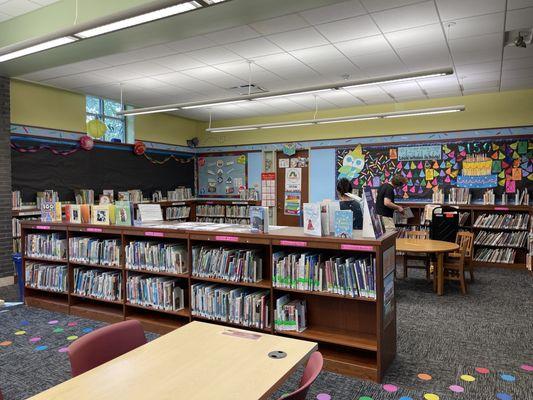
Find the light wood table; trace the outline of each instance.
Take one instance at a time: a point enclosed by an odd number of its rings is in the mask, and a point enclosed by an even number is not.
[[[437,287],[437,294],[442,296],[444,285],[444,255],[449,252],[459,249],[459,245],[455,243],[428,239],[414,239],[400,238],[396,240],[396,251],[400,252],[423,253],[427,253],[436,254],[437,260],[437,272],[435,275],[435,284]]]
[[[248,400],[267,399],[284,380],[305,360],[318,348],[316,343],[199,322],[192,322],[96,368],[30,398],[36,400],[64,399],[87,400],[115,400],[119,399],[138,400],[154,399],[213,400]],[[287,354],[285,358],[274,359],[269,357],[268,353],[274,351],[283,351]]]

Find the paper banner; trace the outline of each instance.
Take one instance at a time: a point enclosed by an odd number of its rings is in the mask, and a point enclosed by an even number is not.
[[[284,207],[284,215],[300,215],[301,209],[301,192],[285,192]]]
[[[301,191],[301,168],[286,168],[285,171],[286,172],[285,177],[285,190],[288,191]]]
[[[439,159],[441,156],[441,145],[427,145],[423,146],[398,147],[398,160],[408,160],[410,161],[415,160],[428,160]]]
[[[512,180],[507,180],[505,183],[505,189],[506,193],[515,193],[516,191],[516,181]]]

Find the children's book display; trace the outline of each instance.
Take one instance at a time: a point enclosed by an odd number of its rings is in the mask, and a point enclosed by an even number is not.
[[[42,201],[41,204],[41,222],[62,222],[62,213],[61,202],[46,201]]]
[[[303,208],[303,221],[304,233],[308,235],[318,236],[322,236],[321,217],[321,206],[317,203],[304,203]]]
[[[321,214],[321,218],[322,236],[329,236],[335,233],[335,212],[340,209],[340,203],[337,201],[324,201],[320,203]]]
[[[163,218],[161,206],[158,204],[138,204],[139,218],[140,222],[163,221]]]
[[[384,229],[382,221],[379,215],[377,214],[374,199],[372,195],[371,189],[369,187],[365,187],[363,191],[363,237],[368,237],[376,239],[380,237],[384,234]]]
[[[133,219],[133,205],[128,201],[115,201],[115,224],[121,226],[131,226]]]
[[[352,238],[353,232],[353,212],[350,210],[336,210],[334,216],[334,231],[335,237],[344,238]]]
[[[269,221],[269,212],[268,207],[255,206],[251,206],[249,211],[251,232],[256,233],[268,233]]]
[[[275,331],[293,331],[302,332],[307,328],[306,317],[306,300],[291,300],[289,295],[285,295],[276,299],[275,318]]]

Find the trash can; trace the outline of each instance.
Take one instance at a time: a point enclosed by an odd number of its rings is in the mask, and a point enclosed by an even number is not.
[[[20,253],[14,253],[12,257],[15,268],[17,275],[17,280],[19,289],[19,293],[20,301],[23,302],[24,300],[24,280],[22,264],[22,257]]]

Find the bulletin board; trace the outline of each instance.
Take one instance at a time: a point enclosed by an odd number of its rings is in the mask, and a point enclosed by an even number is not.
[[[211,155],[200,155],[198,158],[198,197],[239,197],[239,191],[243,189],[247,188],[247,153],[239,153],[237,154]]]
[[[350,148],[342,147],[336,148],[336,162],[335,170],[336,178],[347,178],[358,188],[365,186],[376,188],[395,174],[400,174],[407,178],[407,184],[397,192],[406,200],[431,199],[434,190],[455,187],[470,187],[473,198],[481,198],[484,190],[492,188],[496,194],[511,193],[530,187],[533,180],[533,142],[530,136],[516,139],[489,139],[482,141],[448,142],[440,143],[431,142],[412,144],[401,144],[386,146],[374,146],[358,145]]]

